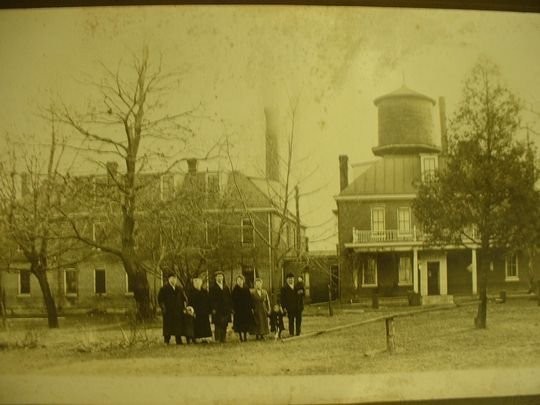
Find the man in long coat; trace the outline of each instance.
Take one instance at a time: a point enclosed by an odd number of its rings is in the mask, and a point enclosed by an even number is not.
[[[183,324],[183,315],[185,308],[185,300],[184,293],[180,286],[177,283],[177,278],[174,273],[170,273],[167,277],[167,282],[160,290],[158,294],[158,303],[162,311],[163,323],[163,335],[165,344],[169,344],[171,336],[174,335],[176,340],[176,344],[183,344],[181,339]]]
[[[214,274],[215,282],[210,289],[209,293],[210,299],[210,305],[212,312],[212,321],[214,325],[214,335],[215,341],[224,343],[226,340],[226,332],[228,324],[231,320],[232,306],[232,301],[230,289],[224,282],[224,272],[219,271]]]
[[[286,284],[281,288],[280,297],[280,304],[288,318],[289,336],[300,335],[301,331],[303,304],[303,288],[299,289],[295,288],[295,278],[293,273],[289,273],[286,278]]]

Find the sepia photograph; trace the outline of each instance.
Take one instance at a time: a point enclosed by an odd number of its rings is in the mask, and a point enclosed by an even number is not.
[[[0,9],[0,404],[116,404],[120,403],[239,404],[431,404],[539,404],[540,400],[540,13],[539,7],[427,8],[375,1],[369,4],[143,4],[13,5]]]

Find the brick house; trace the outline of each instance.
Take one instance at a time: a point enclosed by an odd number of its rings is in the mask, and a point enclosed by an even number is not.
[[[198,275],[211,280],[214,271],[224,271],[227,283],[232,284],[237,273],[246,276],[248,285],[252,285],[255,277],[261,277],[265,287],[275,300],[283,281],[283,268],[276,265],[278,258],[281,264],[285,257],[296,255],[308,249],[305,228],[289,210],[283,216],[283,208],[276,204],[276,194],[281,187],[278,178],[277,158],[268,153],[269,145],[274,145],[278,141],[267,133],[267,177],[248,176],[238,171],[220,171],[200,170],[197,159],[188,160],[188,170],[167,173],[163,175],[146,174],[140,178],[150,185],[138,201],[142,210],[139,219],[146,229],[136,236],[138,250],[150,268],[154,267],[156,271],[148,271],[150,290],[155,294],[163,282],[163,273],[170,270],[181,272],[187,268],[190,276]],[[60,314],[91,311],[122,312],[135,308],[131,283],[119,259],[113,255],[86,247],[80,252],[58,259],[58,270],[51,271],[48,278]],[[8,314],[38,313],[43,311],[43,298],[37,281],[30,273],[19,252],[14,251],[8,269],[0,272],[0,285],[5,293],[5,307]],[[156,264],[152,262],[152,256],[164,240],[164,233],[172,223],[180,224],[181,232],[174,234],[171,239],[187,238],[182,245],[182,254]],[[95,215],[84,217],[86,235],[94,240],[106,238],[117,242],[119,235],[112,232],[111,217]],[[112,163],[104,174],[76,177],[78,184],[85,184],[95,190],[100,187],[106,189],[108,174],[117,169]],[[190,211],[177,211],[178,204],[196,206]],[[146,213],[146,207],[152,207],[159,215],[152,217]],[[183,262],[184,268],[178,264],[190,254],[197,259]],[[178,212],[186,217],[185,221],[177,216]],[[280,241],[277,245],[278,232]],[[63,262],[72,264],[64,266]]]
[[[454,295],[475,295],[477,291],[477,243],[468,243],[464,245],[436,247],[427,245],[423,237],[421,225],[412,212],[411,204],[416,195],[416,185],[444,164],[444,156],[447,143],[444,98],[439,98],[439,114],[441,121],[441,138],[435,136],[433,110],[436,103],[434,99],[404,87],[375,99],[374,103],[378,110],[378,145],[372,149],[377,160],[352,165],[352,181],[348,181],[349,165],[347,156],[340,156],[340,193],[336,197],[338,221],[338,254],[341,270],[341,291],[343,299],[354,299],[372,295],[375,291],[382,296],[405,296],[410,290],[421,294],[423,304],[452,302]],[[491,265],[488,284],[491,291],[510,290],[526,292],[529,286],[529,269],[534,267],[524,252],[512,256],[501,250]]]

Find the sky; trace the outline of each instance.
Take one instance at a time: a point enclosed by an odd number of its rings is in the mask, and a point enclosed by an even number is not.
[[[131,56],[147,46],[154,61],[161,57],[164,69],[182,73],[167,98],[169,111],[183,111],[197,106],[197,118],[192,123],[195,136],[183,154],[201,158],[209,148],[225,136],[230,140],[235,167],[258,177],[264,170],[265,108],[269,107],[278,113],[282,155],[294,108],[294,181],[300,183],[302,219],[307,226],[312,250],[335,248],[334,196],[339,192],[338,155],[347,154],[351,163],[373,160],[371,148],[377,145],[377,110],[373,103],[374,98],[398,89],[403,84],[432,98],[445,97],[449,118],[459,101],[463,80],[480,57],[487,57],[497,64],[508,87],[530,108],[540,112],[540,15],[519,13],[355,7],[256,6],[185,6],[73,8],[0,11],[0,133],[2,149],[15,138],[29,145],[42,142],[49,126],[38,115],[54,99],[60,98],[75,109],[83,109],[94,95],[87,85],[88,78],[99,79],[103,65],[112,68],[129,66]],[[539,116],[526,113],[525,120],[535,132],[540,132]],[[75,168],[81,171],[89,169],[81,156],[74,156]],[[434,109],[435,134],[439,134],[438,112]],[[228,163],[208,162],[209,167]],[[167,151],[167,145],[152,145]]]

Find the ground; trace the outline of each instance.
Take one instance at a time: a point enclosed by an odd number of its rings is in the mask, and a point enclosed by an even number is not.
[[[44,321],[9,321],[7,330],[0,332],[0,343],[7,343],[7,347],[0,351],[0,379],[4,376],[82,376],[94,377],[105,375],[122,376],[126,378],[148,376],[156,377],[239,376],[288,376],[372,374],[376,373],[451,372],[462,370],[520,370],[540,367],[540,308],[535,300],[528,299],[514,299],[502,304],[490,303],[488,310],[488,329],[476,330],[473,325],[476,306],[470,305],[434,310],[395,318],[395,339],[398,350],[393,354],[381,351],[386,345],[384,320],[378,321],[298,340],[285,341],[251,341],[241,344],[235,336],[229,336],[229,343],[188,346],[166,346],[161,343],[161,329],[157,323],[144,328],[130,329],[130,323],[121,318],[95,319],[68,318],[62,320],[60,330],[47,330]],[[359,306],[336,307],[335,316],[329,318],[324,308],[311,307],[304,318],[303,334],[311,332],[400,312],[407,313],[412,309],[408,307],[387,307],[376,310]],[[540,395],[540,382],[536,385]]]

